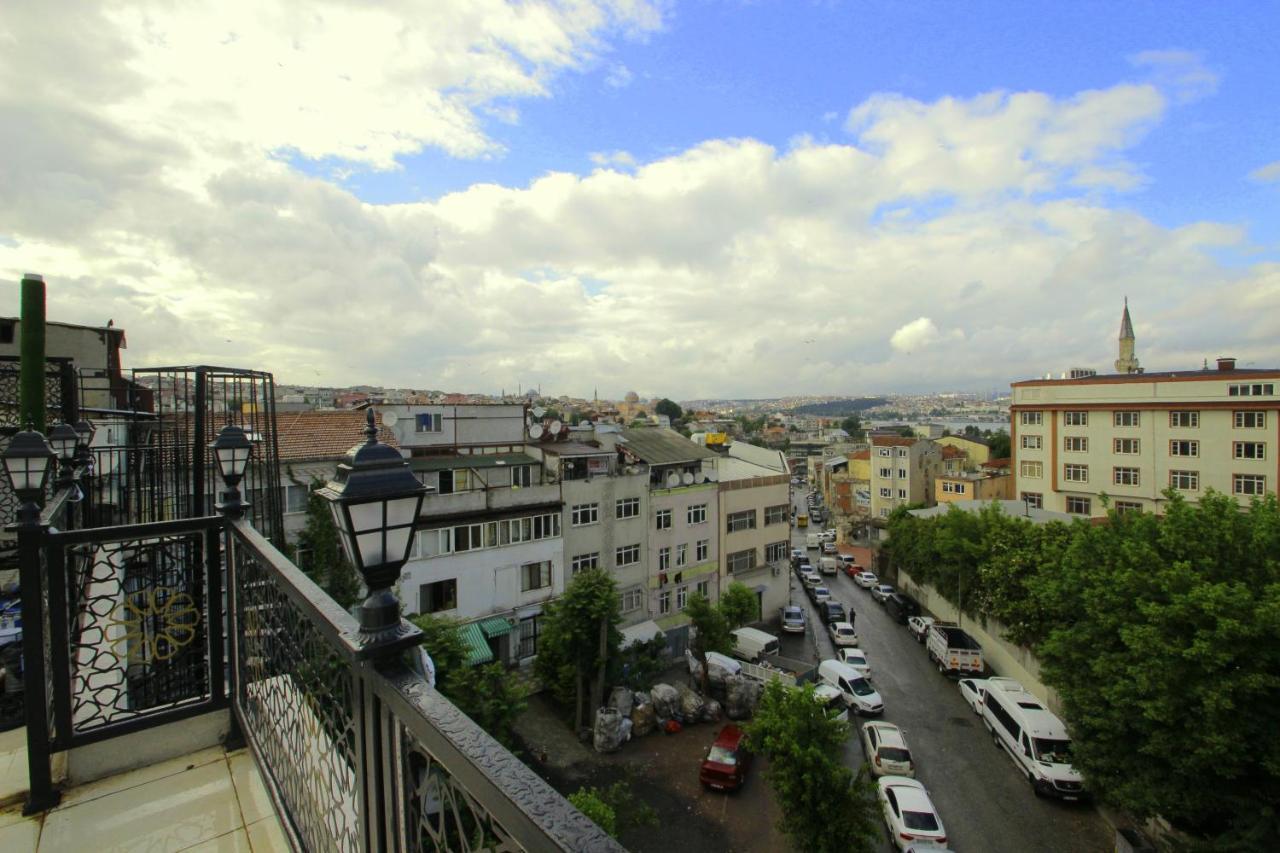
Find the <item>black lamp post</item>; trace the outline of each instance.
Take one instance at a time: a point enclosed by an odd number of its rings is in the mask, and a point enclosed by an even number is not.
[[[96,433],[96,425],[88,419],[82,418],[75,424],[74,429],[79,439],[77,449],[80,463],[88,469],[92,466],[93,458],[90,449],[93,438]]]
[[[3,454],[3,465],[10,485],[20,502],[17,520],[18,526],[40,524],[40,507],[55,454],[41,433],[29,429],[15,434]]]
[[[61,488],[71,485],[73,479],[73,470],[76,460],[79,437],[74,427],[62,421],[52,428],[48,437],[48,443],[60,463],[56,487]]]
[[[408,556],[416,522],[426,491],[397,450],[377,442],[374,412],[371,407],[367,413],[366,443],[353,447],[339,466],[335,479],[318,492],[330,505],[347,557],[360,573],[368,589],[368,595],[358,609],[361,633],[368,638],[390,639],[401,633],[400,603],[390,589]]]
[[[222,492],[216,508],[229,518],[239,518],[250,505],[242,500],[238,486],[243,476],[253,449],[253,444],[240,426],[228,424],[222,428],[214,442],[210,443],[209,447],[214,453],[226,490]]]

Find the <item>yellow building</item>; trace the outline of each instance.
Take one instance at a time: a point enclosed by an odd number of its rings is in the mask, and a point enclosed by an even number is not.
[[[952,447],[961,450],[974,467],[989,461],[991,457],[990,446],[984,439],[962,435],[948,435],[932,440],[945,447]]]
[[[944,503],[967,500],[1011,499],[1013,490],[1013,479],[1008,473],[996,474],[985,472],[961,472],[957,473],[942,473],[935,481],[935,503]]]

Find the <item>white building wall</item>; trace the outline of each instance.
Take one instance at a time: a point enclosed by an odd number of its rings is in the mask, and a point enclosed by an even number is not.
[[[563,481],[561,486],[564,503],[562,530],[564,545],[563,565],[567,574],[576,555],[599,553],[599,565],[613,577],[625,602],[639,601],[639,607],[624,606],[622,627],[649,619],[648,595],[625,595],[631,591],[645,589],[647,578],[648,540],[646,534],[648,511],[648,473],[597,476],[590,479]],[[591,504],[598,504],[598,522],[576,528],[572,523],[573,506]],[[637,543],[641,546],[640,562],[620,569],[614,564],[617,547]],[[620,519],[615,517],[616,501],[633,497],[640,501],[640,513],[636,518]]]
[[[469,621],[547,601],[561,594],[564,588],[563,541],[558,537],[539,541],[412,560],[403,567],[400,580],[400,594],[406,614],[418,613],[419,589],[422,585],[452,579],[457,579],[457,609],[436,614]],[[551,587],[521,592],[520,566],[547,560],[552,562]]]
[[[700,582],[707,581],[707,595],[713,602],[719,599],[718,587],[720,559],[718,528],[720,522],[716,483],[708,483],[670,489],[650,489],[649,506],[645,516],[648,529],[648,552],[645,564],[648,570],[649,606],[654,618],[678,617],[680,610],[678,604],[681,591],[691,595]],[[700,505],[706,506],[706,521],[689,525],[688,508]],[[671,548],[671,567],[666,571],[667,583],[663,584],[659,567],[663,547]],[[670,529],[659,530],[656,526],[657,514],[670,509],[672,522]],[[687,546],[687,565],[677,566],[678,551],[681,544]],[[701,561],[697,557],[697,542],[706,540],[707,554]],[[668,609],[663,613],[663,601],[669,601]],[[676,574],[681,575],[681,581],[676,581]]]

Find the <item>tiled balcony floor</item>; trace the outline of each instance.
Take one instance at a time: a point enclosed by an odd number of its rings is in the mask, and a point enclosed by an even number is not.
[[[142,851],[149,853],[176,851],[289,851],[252,756],[243,750],[228,753],[220,748],[212,748],[63,791],[62,804],[43,815],[23,817],[20,802],[0,810],[0,851],[7,853],[53,853],[57,851]],[[19,771],[25,783],[25,749],[0,755],[0,764],[21,762]]]

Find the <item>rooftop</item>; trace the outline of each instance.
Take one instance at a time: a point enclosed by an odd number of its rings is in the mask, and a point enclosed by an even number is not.
[[[661,428],[649,428],[645,429],[625,429],[621,431],[620,438],[626,452],[651,465],[676,464],[718,458],[718,454],[700,446],[672,430]]]
[[[363,443],[366,417],[364,410],[346,410],[290,412],[277,415],[279,458],[281,462],[295,462],[340,459],[352,446]],[[378,441],[394,447],[399,447],[393,432],[383,424],[379,415]]]
[[[1149,372],[1130,374],[1099,374],[1080,378],[1042,379],[1030,379],[1011,383],[1012,387],[1020,387],[1054,385],[1082,385],[1128,383],[1192,381],[1231,381],[1236,378],[1243,380],[1262,378],[1280,378],[1280,368],[1246,368],[1237,367],[1229,369],[1219,369],[1207,368],[1177,371]]]
[[[1065,513],[1035,508],[1020,500],[965,500],[949,502],[926,508],[908,511],[914,516],[921,518],[929,518],[945,514],[953,508],[960,511],[976,514],[992,504],[998,504],[1005,515],[1025,517],[1034,523],[1041,524],[1056,521],[1069,523],[1079,517]]]

